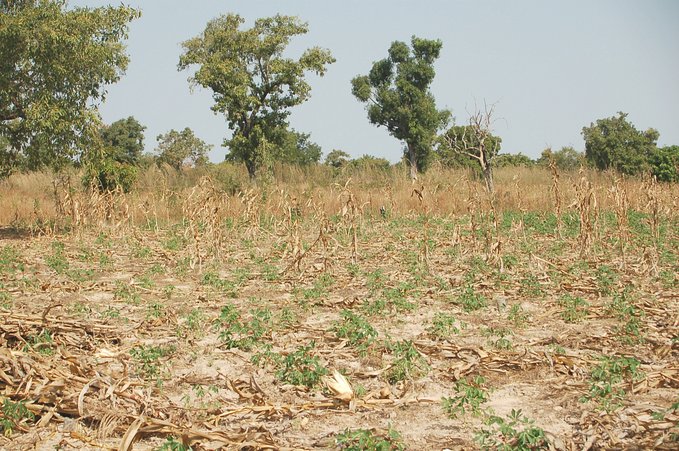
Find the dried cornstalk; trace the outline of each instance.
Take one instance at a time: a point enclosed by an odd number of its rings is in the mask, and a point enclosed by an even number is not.
[[[551,190],[554,194],[555,202],[554,206],[557,223],[557,230],[558,236],[561,240],[563,238],[562,231],[563,226],[562,221],[562,197],[561,192],[559,186],[559,180],[560,176],[558,170],[555,159],[552,156],[550,159],[549,165],[552,175],[552,185]]]
[[[580,248],[580,252],[581,256],[587,253],[593,241],[594,227],[593,214],[596,210],[596,198],[592,184],[584,175],[584,170],[581,168],[579,173],[580,177],[579,183],[575,185],[576,191],[576,198],[575,205],[578,211],[580,220],[580,231],[578,241]]]
[[[621,178],[615,178],[613,187],[610,190],[614,198],[615,206],[615,211],[617,222],[619,251],[622,261],[622,269],[626,268],[626,251],[629,240],[629,224],[628,219],[629,201],[625,187],[621,182]]]

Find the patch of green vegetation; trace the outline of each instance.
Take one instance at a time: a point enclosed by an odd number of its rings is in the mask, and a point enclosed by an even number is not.
[[[388,346],[393,355],[394,359],[387,373],[387,379],[390,383],[394,383],[405,380],[420,377],[428,373],[430,368],[426,360],[415,347],[412,341],[407,340],[393,343]]]
[[[140,346],[136,346],[130,350],[130,354],[136,362],[136,367],[139,375],[146,379],[155,379],[160,382],[162,373],[162,368],[160,359],[171,355],[176,351],[176,347],[172,345],[164,346],[150,346],[142,345]]]
[[[192,447],[185,445],[181,442],[176,440],[174,436],[168,436],[165,441],[156,451],[192,451],[193,449]]]
[[[589,312],[588,309],[589,305],[583,298],[570,295],[571,294],[566,294],[559,299],[559,305],[565,309],[559,314],[563,320],[569,323],[576,323],[581,321],[588,316]]]
[[[415,288],[411,283],[402,283],[397,286],[392,288],[385,287],[382,291],[382,295],[389,305],[390,305],[398,312],[412,311],[416,308],[416,304],[408,301],[408,295],[411,290]]]
[[[469,313],[475,311],[482,309],[488,306],[488,299],[484,296],[475,292],[473,285],[468,284],[463,290],[455,302],[456,304],[461,305],[464,311]]]
[[[542,286],[539,280],[534,274],[529,274],[521,278],[519,291],[521,295],[532,297],[540,298],[544,296],[544,291]]]
[[[315,386],[321,381],[322,377],[328,374],[327,370],[321,363],[319,357],[311,354],[311,352],[315,347],[315,342],[312,341],[309,345],[299,347],[293,352],[284,357],[280,362],[279,368],[276,373],[276,377],[283,382],[298,386],[305,386],[311,388]]]
[[[8,245],[0,248],[0,274],[5,273],[14,273],[18,271],[23,272],[24,270],[24,265],[21,260],[21,256],[18,250],[13,247]]]
[[[599,293],[604,296],[610,295],[613,291],[613,288],[617,281],[619,277],[618,273],[611,267],[607,265],[600,265],[596,270],[595,275],[597,283],[597,288]]]
[[[54,354],[55,348],[54,340],[51,331],[47,329],[43,329],[38,335],[32,335],[27,337],[26,344],[24,348],[24,351],[31,349],[41,354],[46,356],[50,356]]]
[[[114,297],[125,302],[129,304],[137,305],[141,302],[141,297],[134,286],[128,283],[118,280],[115,284]]]
[[[507,319],[512,322],[515,327],[519,328],[523,328],[528,323],[530,319],[530,315],[525,311],[521,305],[517,303],[512,305],[509,310],[508,314]]]
[[[534,420],[528,418],[523,415],[521,409],[517,410],[513,409],[506,419],[492,414],[485,422],[489,429],[483,429],[476,434],[475,441],[485,450],[523,451],[549,449],[549,442],[543,429],[535,426]]]
[[[434,317],[431,325],[427,329],[428,332],[439,339],[445,339],[454,334],[459,334],[462,327],[464,327],[464,323],[460,322],[455,316],[449,313],[441,312],[437,312]]]
[[[219,291],[232,298],[236,298],[238,296],[237,285],[233,282],[220,278],[216,272],[212,271],[206,271],[203,275],[201,282],[204,285],[209,286]]]
[[[251,310],[249,318],[243,318],[238,310],[232,303],[223,307],[219,316],[216,321],[216,326],[219,331],[219,339],[229,348],[238,348],[244,350],[250,350],[260,345],[264,336],[272,330],[273,326],[272,312],[268,309],[255,309]]]
[[[350,451],[402,451],[406,449],[405,445],[402,441],[401,435],[395,430],[390,427],[385,433],[380,433],[375,430],[361,429],[347,430],[334,436],[336,444],[341,450]]]
[[[24,401],[15,402],[8,398],[5,398],[2,406],[2,416],[0,419],[0,431],[7,437],[11,436],[15,428],[22,423],[35,420],[35,416],[26,406]]]
[[[582,402],[596,400],[605,411],[612,411],[621,406],[626,394],[624,390],[621,386],[624,381],[633,382],[641,380],[646,376],[639,369],[641,364],[635,357],[612,357],[604,356],[599,359],[600,363],[593,368],[590,373],[590,383],[589,393],[581,398]]]
[[[305,301],[313,301],[317,300],[326,295],[327,295],[327,291],[335,282],[334,278],[329,273],[323,273],[316,279],[311,287],[302,289],[301,293]]]
[[[497,328],[493,327],[487,327],[489,328],[484,328],[483,333],[486,337],[491,337],[490,344],[494,347],[498,349],[507,350],[511,350],[513,347],[512,341],[507,338],[515,334],[510,329],[501,327]],[[498,337],[495,339],[491,338],[493,337]]]
[[[465,414],[470,411],[473,415],[479,415],[482,413],[481,406],[489,400],[489,396],[487,390],[483,387],[487,380],[481,376],[476,376],[471,382],[465,378],[458,379],[455,384],[456,395],[452,397],[442,397],[442,403],[443,409],[449,417],[454,419],[460,414]]]
[[[350,346],[356,347],[359,353],[364,353],[375,340],[378,334],[377,330],[363,317],[345,309],[340,312],[341,321],[336,322],[333,326],[333,330],[338,338],[347,340]]]

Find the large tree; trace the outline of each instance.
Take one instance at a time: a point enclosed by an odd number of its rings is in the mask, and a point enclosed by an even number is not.
[[[270,160],[273,148],[280,145],[285,136],[290,108],[302,103],[310,97],[310,86],[305,80],[305,72],[311,72],[323,76],[327,65],[335,61],[329,51],[316,47],[306,50],[298,60],[282,56],[291,38],[308,32],[308,25],[295,17],[278,15],[257,20],[252,28],[241,30],[244,19],[236,14],[228,14],[210,21],[202,34],[183,43],[184,52],[178,66],[181,71],[194,64],[200,66],[190,79],[192,83],[211,89],[215,103],[211,110],[225,115],[232,137],[224,142],[229,149],[228,158],[244,162],[251,178],[255,177],[258,167]]]
[[[113,7],[67,9],[66,0],[3,0],[0,4],[0,137],[7,139],[8,146],[1,149],[0,175],[14,169],[19,162],[32,169],[45,165],[59,166],[77,156],[84,143],[97,135],[100,121],[95,105],[104,99],[107,85],[118,81],[129,62],[122,42],[127,36],[129,22],[140,15],[138,11],[125,6]]]
[[[412,36],[410,49],[406,43],[399,41],[393,42],[388,51],[388,57],[374,63],[368,75],[358,76],[352,80],[352,92],[359,101],[368,103],[367,110],[370,123],[386,127],[390,134],[405,143],[411,178],[416,179],[418,172],[426,169],[437,133],[447,122],[451,112],[444,110],[437,110],[434,98],[429,88],[435,76],[434,63],[439,56],[442,45],[441,40],[428,40]]]
[[[179,132],[173,129],[166,133],[157,137],[158,145],[156,150],[158,153],[158,164],[166,163],[177,170],[188,164],[196,166],[205,165],[208,161],[207,153],[211,150],[212,146],[206,143],[195,135],[193,131],[187,127],[183,131]]]
[[[144,149],[144,131],[146,127],[139,123],[137,119],[131,116],[130,117],[116,121],[108,126],[102,126],[100,133],[101,139],[107,154],[121,163],[134,165],[138,164]]]
[[[656,130],[651,128],[643,132],[636,129],[627,119],[627,113],[619,112],[617,116],[597,120],[596,123],[582,129],[582,134],[585,141],[585,158],[600,170],[613,169],[624,174],[637,174],[649,170],[649,158],[656,148],[656,144],[659,134]]]

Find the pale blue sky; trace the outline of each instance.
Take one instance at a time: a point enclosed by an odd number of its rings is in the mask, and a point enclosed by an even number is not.
[[[357,75],[367,73],[374,61],[384,58],[393,40],[409,41],[412,35],[443,40],[443,50],[436,64],[437,75],[432,88],[439,107],[451,109],[457,123],[465,123],[476,102],[496,103],[495,133],[503,138],[502,152],[539,156],[544,147],[585,149],[580,130],[595,120],[624,111],[639,130],[654,126],[660,133],[660,145],[679,144],[679,0],[576,0],[414,1],[394,0],[364,1],[278,0],[198,1],[146,0],[125,2],[142,10],[142,18],[132,23],[127,47],[132,61],[122,81],[110,87],[107,100],[100,110],[106,123],[132,115],[146,126],[146,152],[155,149],[157,135],[173,129],[192,128],[200,138],[215,146],[210,156],[214,162],[222,161],[227,151],[220,145],[229,132],[223,117],[212,114],[210,91],[196,88],[191,94],[187,80],[190,73],[175,70],[181,50],[180,43],[201,33],[210,19],[231,12],[243,15],[249,27],[256,18],[281,14],[296,15],[309,23],[310,33],[293,39],[289,51],[294,57],[313,45],[330,49],[337,60],[322,79],[311,75],[312,99],[293,110],[290,122],[296,130],[310,133],[326,154],[333,149],[342,149],[356,157],[366,153],[396,161],[402,156],[402,143],[368,122],[364,106],[351,95],[350,80]],[[100,6],[119,2],[71,0],[69,6]]]

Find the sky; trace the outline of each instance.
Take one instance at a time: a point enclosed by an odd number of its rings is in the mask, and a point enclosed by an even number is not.
[[[297,131],[311,134],[311,139],[322,147],[324,154],[338,148],[355,157],[368,154],[396,162],[401,158],[403,145],[384,128],[369,124],[365,107],[351,95],[351,78],[368,73],[373,62],[385,58],[390,44],[396,40],[409,42],[412,36],[443,41],[442,53],[435,64],[436,76],[431,88],[439,108],[451,109],[456,125],[465,124],[477,105],[495,104],[493,132],[503,140],[501,153],[522,153],[536,159],[547,146],[557,150],[566,145],[584,151],[581,128],[623,110],[640,131],[652,127],[660,132],[659,145],[679,145],[679,1],[671,0],[418,0],[203,0],[191,2],[172,0],[137,0],[123,3],[142,10],[142,17],[131,24],[127,47],[131,62],[121,81],[109,87],[106,102],[99,108],[106,124],[132,115],[146,127],[145,151],[154,151],[158,134],[190,127],[201,139],[214,146],[209,158],[216,163],[223,160],[228,150],[221,143],[230,133],[223,115],[213,114],[211,91],[198,87],[191,89],[188,79],[193,72],[176,70],[183,42],[201,34],[209,20],[224,14],[239,13],[246,21],[244,28],[249,28],[257,18],[280,14],[297,16],[309,23],[309,33],[292,39],[286,55],[297,58],[308,47],[318,46],[329,49],[337,61],[329,67],[325,76],[308,75],[312,90],[310,101],[292,109],[290,124]],[[68,7],[120,5],[111,1],[71,0]]]

